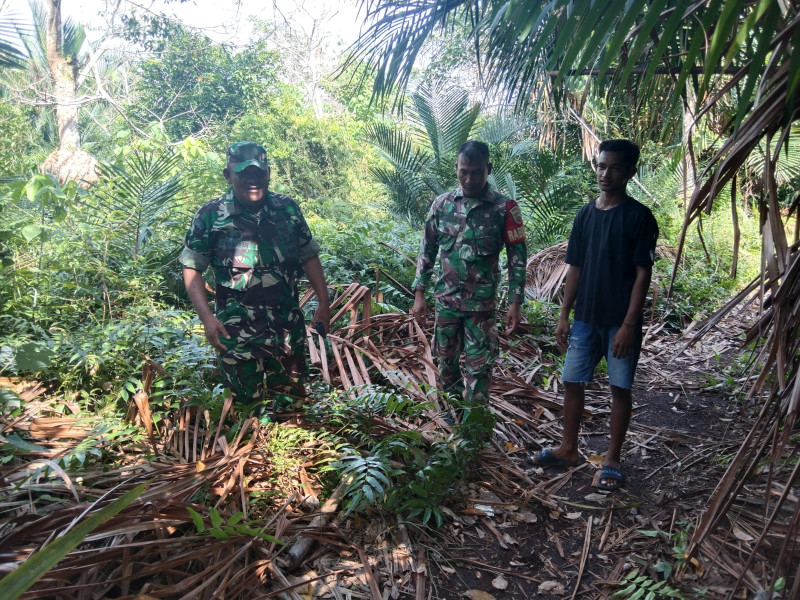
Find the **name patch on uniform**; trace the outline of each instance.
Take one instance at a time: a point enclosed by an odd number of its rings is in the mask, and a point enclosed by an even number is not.
[[[511,245],[523,242],[526,237],[525,229],[520,209],[515,200],[509,199],[506,204],[506,215],[504,231],[504,239],[505,243]]]

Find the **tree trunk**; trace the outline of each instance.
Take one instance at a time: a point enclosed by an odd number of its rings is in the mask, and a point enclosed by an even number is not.
[[[77,151],[80,146],[78,123],[78,111],[76,83],[76,62],[74,57],[63,57],[63,46],[61,8],[61,0],[47,0],[48,13],[47,17],[46,44],[47,58],[50,71],[54,84],[54,92],[59,139],[59,150]]]
[[[734,174],[731,184],[731,211],[733,230],[733,251],[731,268],[730,273],[731,278],[735,278],[737,276],[740,241],[741,233],[739,223],[737,204],[737,178]]]

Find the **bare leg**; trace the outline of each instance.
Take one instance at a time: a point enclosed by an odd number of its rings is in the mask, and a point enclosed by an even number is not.
[[[604,466],[619,468],[621,460],[621,453],[622,447],[628,428],[631,416],[632,402],[632,393],[630,389],[621,388],[611,385],[612,400],[611,419],[611,437],[608,449],[605,455]],[[601,483],[607,483],[607,480],[603,479]]]
[[[579,460],[578,445],[578,438],[581,420],[584,407],[585,396],[583,383],[569,383],[565,382],[564,387],[565,391],[563,417],[563,435],[561,445],[553,450],[553,454],[558,458],[565,460]]]

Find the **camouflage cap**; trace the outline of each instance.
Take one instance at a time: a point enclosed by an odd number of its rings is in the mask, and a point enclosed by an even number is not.
[[[246,141],[242,141],[233,144],[227,148],[227,163],[235,173],[239,173],[248,167],[253,165],[264,171],[268,171],[268,164],[266,152],[264,147],[253,142]]]

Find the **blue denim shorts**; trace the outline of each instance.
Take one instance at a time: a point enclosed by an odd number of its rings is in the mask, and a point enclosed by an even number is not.
[[[562,373],[562,381],[572,383],[591,382],[597,364],[604,356],[607,362],[609,383],[619,388],[630,389],[633,383],[634,376],[640,353],[642,341],[642,331],[637,327],[631,352],[623,358],[615,358],[612,353],[612,341],[620,326],[599,326],[575,320],[571,328],[569,338],[569,344]]]

